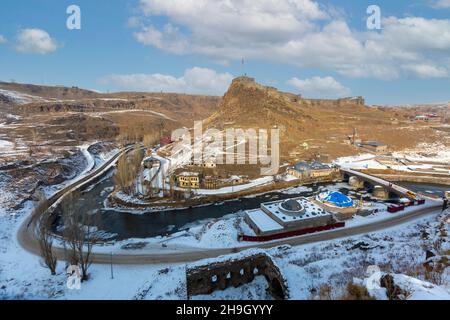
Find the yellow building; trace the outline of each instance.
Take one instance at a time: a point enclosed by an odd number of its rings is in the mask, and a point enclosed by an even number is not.
[[[184,188],[188,189],[189,188],[194,189],[198,189],[200,186],[200,178],[198,173],[192,172],[183,172],[177,176],[177,180],[179,188]]]

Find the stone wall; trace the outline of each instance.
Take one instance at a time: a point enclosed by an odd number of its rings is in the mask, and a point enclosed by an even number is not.
[[[270,257],[262,253],[241,258],[233,259],[221,262],[218,262],[203,266],[199,266],[191,268],[188,267],[186,273],[188,299],[195,295],[210,294],[217,290],[224,290],[230,287],[237,287],[252,282],[256,276],[264,276],[269,284],[268,290],[275,299],[289,299],[289,291],[285,280],[279,268],[275,265]]]

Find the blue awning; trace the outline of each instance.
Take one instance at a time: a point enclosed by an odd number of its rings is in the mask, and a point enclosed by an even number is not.
[[[330,192],[323,200],[334,204],[339,207],[352,207],[354,204],[352,199],[340,192]]]

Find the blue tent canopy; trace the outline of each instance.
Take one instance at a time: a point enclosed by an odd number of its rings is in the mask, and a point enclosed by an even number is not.
[[[324,201],[330,202],[339,207],[352,207],[354,204],[352,199],[340,192],[330,192],[324,199]]]

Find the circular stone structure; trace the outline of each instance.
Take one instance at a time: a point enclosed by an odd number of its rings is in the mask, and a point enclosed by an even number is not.
[[[289,199],[279,204],[279,210],[288,215],[293,216],[302,216],[305,212],[305,208],[298,201],[291,199]]]

